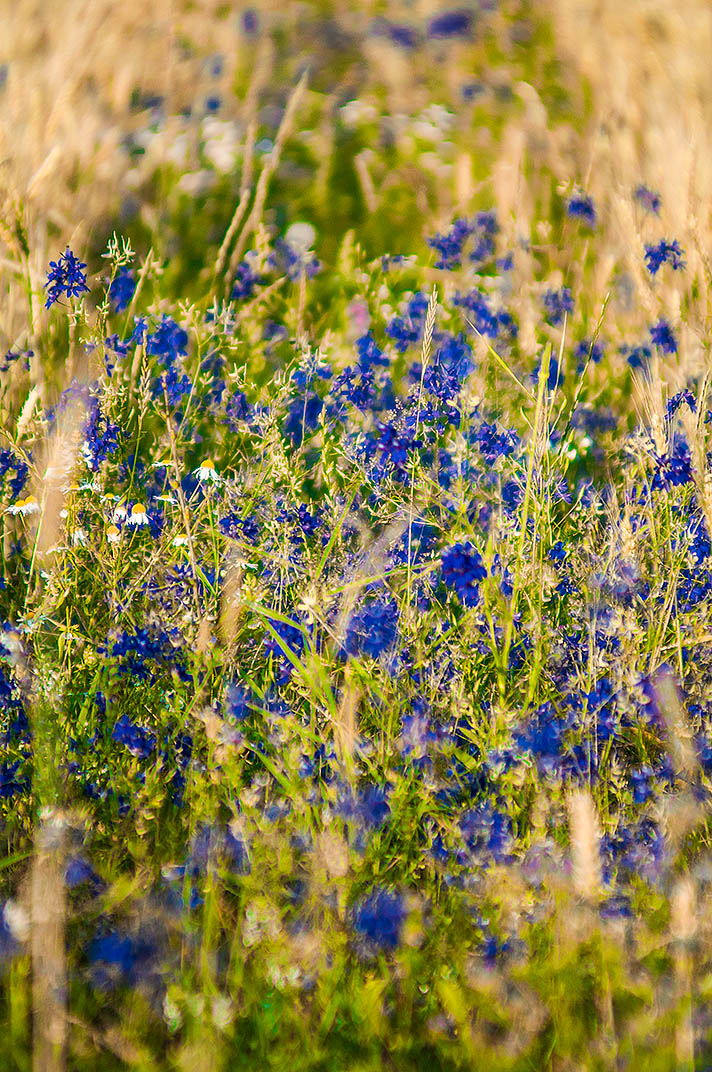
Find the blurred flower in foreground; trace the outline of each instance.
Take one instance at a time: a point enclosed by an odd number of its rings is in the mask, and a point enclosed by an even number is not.
[[[661,199],[659,194],[649,189],[643,185],[639,185],[634,192],[634,198],[646,211],[655,214],[659,214],[661,203]]]
[[[353,927],[356,932],[377,947],[383,949],[395,949],[399,944],[402,926],[406,916],[406,910],[401,896],[381,888],[376,888],[356,906],[353,917]]]
[[[468,35],[472,27],[473,21],[472,13],[465,10],[454,10],[444,12],[429,21],[426,34],[431,38],[447,38]]]
[[[656,245],[645,245],[645,259],[647,267],[651,274],[655,275],[663,264],[669,263],[674,270],[680,270],[686,268],[683,259],[684,253],[677,239],[669,242],[663,239]]]
[[[136,289],[136,283],[134,279],[134,272],[130,269],[122,268],[110,285],[109,292],[109,299],[114,305],[116,312],[119,313],[128,308]]]
[[[578,192],[568,201],[567,214],[571,217],[578,218],[591,228],[594,228],[596,223],[596,214],[593,199],[588,195],[582,192]]]
[[[650,333],[653,343],[660,347],[664,353],[671,354],[677,352],[677,341],[670,325],[663,317],[658,322],[650,328]]]

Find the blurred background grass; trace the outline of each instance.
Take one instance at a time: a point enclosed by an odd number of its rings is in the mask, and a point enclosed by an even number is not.
[[[494,207],[510,236],[528,235],[535,220],[544,246],[563,209],[554,194],[581,182],[593,197],[607,237],[599,253],[596,291],[605,292],[612,264],[634,261],[638,248],[628,195],[641,182],[662,193],[662,224],[687,247],[703,248],[712,188],[712,89],[706,68],[712,47],[712,10],[702,0],[603,2],[512,0],[455,6],[470,19],[466,34],[436,35],[437,19],[453,13],[449,5],[426,3],[168,3],[62,0],[54,4],[4,0],[0,25],[0,141],[7,299],[0,323],[4,346],[13,346],[23,329],[24,311],[10,293],[17,268],[17,218],[25,229],[32,283],[41,286],[48,258],[67,243],[97,258],[114,228],[131,238],[141,255],[150,247],[165,263],[164,293],[189,299],[204,290],[211,249],[217,252],[240,196],[246,170],[258,173],[269,157],[286,102],[304,72],[308,81],[270,186],[262,222],[281,233],[293,220],[306,220],[316,228],[321,259],[333,265],[349,231],[369,255],[422,252],[425,237],[460,211]],[[640,264],[629,263],[646,300]]]

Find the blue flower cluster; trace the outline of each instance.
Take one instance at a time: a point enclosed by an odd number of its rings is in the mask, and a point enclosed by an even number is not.
[[[79,260],[68,246],[56,261],[51,261],[46,283],[47,295],[45,306],[48,309],[63,297],[77,297],[89,290],[84,269],[88,266]]]

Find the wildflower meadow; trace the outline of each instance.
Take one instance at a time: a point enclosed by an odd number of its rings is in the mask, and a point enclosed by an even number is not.
[[[544,0],[357,0],[241,4],[179,0],[150,9],[131,0],[12,0],[0,14],[0,774],[0,1069],[16,1072],[379,1072],[624,1072],[702,1072],[712,1065],[712,93],[712,11],[706,2]]]

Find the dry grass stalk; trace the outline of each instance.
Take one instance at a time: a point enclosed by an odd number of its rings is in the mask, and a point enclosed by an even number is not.
[[[218,253],[215,265],[215,274],[219,275],[223,272],[230,247],[240,227],[249,203],[251,189],[255,142],[257,133],[257,121],[256,114],[259,97],[267,83],[272,68],[274,51],[271,41],[267,38],[261,38],[254,69],[245,102],[246,130],[240,188],[240,197]]]
[[[59,813],[47,812],[37,830],[30,882],[30,942],[32,969],[33,1038],[33,1072],[61,1072],[66,1066],[67,1022],[67,972],[65,950],[66,889],[64,878],[66,829],[65,820]]]
[[[221,601],[218,625],[219,633],[223,646],[229,650],[237,634],[241,613],[239,596],[242,589],[244,573],[242,562],[236,559],[227,563],[224,580],[221,589]]]
[[[357,714],[360,695],[358,687],[349,675],[347,667],[344,684],[342,699],[334,726],[334,743],[340,760],[349,772],[352,770],[355,747],[358,734]]]
[[[669,746],[675,767],[688,781],[692,780],[698,772],[699,766],[692,742],[692,732],[686,717],[673,676],[668,670],[659,674],[655,684],[655,689],[661,713],[667,729]]]
[[[266,160],[257,182],[253,206],[241,231],[230,259],[226,275],[229,280],[234,274],[246,246],[247,240],[256,230],[261,221],[270,181],[279,164],[282,150],[293,129],[295,117],[307,87],[309,72],[305,71],[289,98],[276,136],[274,146]]]
[[[692,1018],[692,978],[693,961],[691,953],[691,945],[697,933],[697,912],[695,884],[688,876],[678,882],[672,895],[671,936],[675,945],[675,970],[677,998],[683,1009],[675,1029],[675,1044],[677,1067],[681,1069],[694,1069],[694,1028]]]
[[[599,846],[600,838],[600,828],[594,803],[589,790],[581,789],[571,794],[567,800],[573,870],[573,882],[576,893],[589,900],[594,899],[600,891],[602,883]]]

